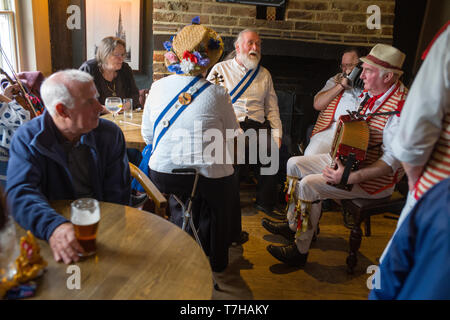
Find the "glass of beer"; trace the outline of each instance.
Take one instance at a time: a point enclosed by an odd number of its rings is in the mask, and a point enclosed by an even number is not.
[[[84,198],[73,201],[71,204],[71,222],[74,226],[75,234],[78,241],[86,253],[78,255],[82,256],[90,256],[96,253],[96,239],[100,216],[99,202],[95,199],[89,198]]]

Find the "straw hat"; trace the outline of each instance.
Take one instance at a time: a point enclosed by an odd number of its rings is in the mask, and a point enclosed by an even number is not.
[[[165,42],[164,45],[167,51],[165,55],[165,64],[169,72],[184,75],[197,75],[206,71],[215,64],[216,64],[223,54],[224,44],[220,36],[215,31],[200,24],[195,24],[195,22],[200,23],[194,19],[192,25],[185,26],[174,38],[172,42]]]
[[[389,45],[383,44],[376,44],[371,50],[367,56],[360,58],[360,60],[368,64],[387,71],[396,73],[400,75],[404,73],[401,69],[405,59],[406,55],[396,48]]]

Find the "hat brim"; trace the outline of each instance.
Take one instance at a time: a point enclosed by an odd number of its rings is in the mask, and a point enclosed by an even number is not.
[[[373,60],[368,59],[365,57],[361,57],[360,60],[361,61],[370,65],[388,72],[392,72],[396,74],[401,75],[403,74],[403,71],[401,70],[389,68],[387,68],[372,61]]]

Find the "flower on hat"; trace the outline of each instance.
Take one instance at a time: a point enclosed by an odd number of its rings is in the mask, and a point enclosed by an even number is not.
[[[214,50],[219,49],[220,47],[220,40],[215,40],[217,39],[210,38],[208,44],[208,48]]]
[[[197,58],[194,54],[189,52],[190,51],[185,51],[183,54],[183,60],[188,60],[195,64],[199,63]]]
[[[195,64],[191,61],[187,59],[183,59],[179,65],[181,70],[184,74],[188,74],[195,69]]]
[[[164,48],[168,51],[172,50],[172,42],[170,41],[165,41],[163,44]]]
[[[193,54],[194,55],[196,56],[198,61],[197,63],[198,65],[203,67],[204,66],[208,66],[210,62],[210,59],[206,57],[204,59],[200,52],[194,51]]]
[[[167,67],[168,71],[172,73],[181,74],[185,73],[181,70],[181,68],[180,64],[173,64],[168,66]]]
[[[171,51],[169,51],[165,53],[164,57],[168,60],[170,64],[178,63],[179,61],[179,60],[175,53]]]

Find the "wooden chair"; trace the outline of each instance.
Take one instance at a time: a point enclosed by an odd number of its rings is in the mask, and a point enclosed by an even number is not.
[[[401,192],[404,190],[399,190],[399,192],[394,192],[392,196],[380,199],[359,199],[341,200],[342,209],[353,216],[354,224],[350,233],[349,242],[349,254],[346,260],[348,273],[352,274],[357,263],[357,256],[362,240],[362,232],[361,225],[363,221],[365,224],[365,236],[370,236],[371,232],[370,217],[374,215],[387,213],[400,214],[406,201],[406,193]],[[400,182],[405,182],[407,183],[405,179]]]
[[[139,182],[144,189],[149,198],[154,204],[155,209],[154,213],[164,218],[166,218],[167,199],[164,196],[148,177],[146,174],[141,171],[138,167],[131,163],[129,164],[131,175],[134,178]]]

